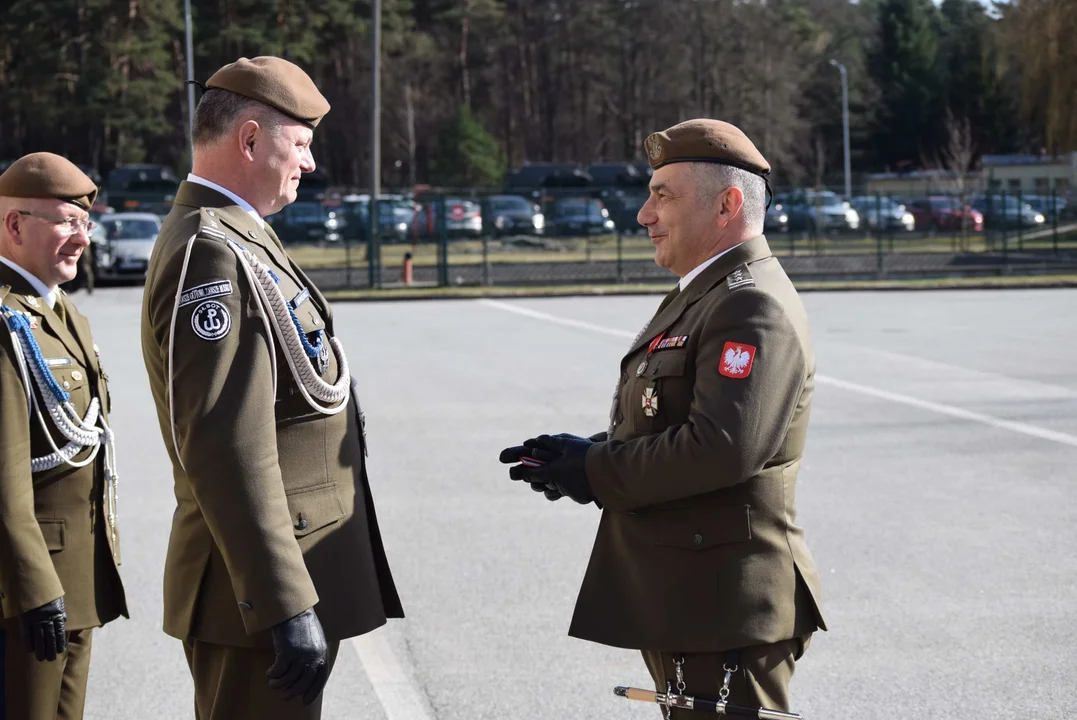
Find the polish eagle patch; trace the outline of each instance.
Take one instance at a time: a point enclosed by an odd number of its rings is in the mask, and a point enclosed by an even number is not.
[[[745,378],[749,376],[753,366],[755,354],[757,350],[755,346],[730,341],[726,343],[723,349],[719,370],[721,375],[735,379]]]

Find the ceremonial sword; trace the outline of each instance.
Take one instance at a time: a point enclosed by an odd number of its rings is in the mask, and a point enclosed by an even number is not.
[[[615,695],[636,701],[655,703],[670,708],[678,708],[740,717],[753,718],[760,720],[802,720],[802,715],[763,708],[754,708],[732,704],[722,700],[714,700],[677,694],[667,694],[630,687],[619,686],[614,688]]]

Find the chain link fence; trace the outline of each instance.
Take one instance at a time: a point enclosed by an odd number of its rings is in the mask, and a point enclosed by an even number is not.
[[[324,290],[409,287],[490,286],[542,286],[626,283],[669,284],[673,275],[655,265],[653,244],[635,217],[648,196],[645,184],[628,187],[568,187],[504,190],[476,189],[426,189],[384,193],[378,198],[376,232],[370,233],[370,195],[328,190],[319,199],[297,201],[269,219],[291,254]],[[908,197],[864,190],[845,200],[837,189],[777,189],[766,216],[765,235],[793,279],[849,280],[1077,272],[1077,202],[1056,193],[1032,196],[1006,192],[934,193]]]

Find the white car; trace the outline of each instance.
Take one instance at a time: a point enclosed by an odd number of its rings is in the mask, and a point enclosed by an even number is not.
[[[150,213],[115,213],[101,216],[98,221],[99,227],[94,243],[95,276],[99,279],[144,279],[152,250],[160,231],[161,221],[158,215]]]

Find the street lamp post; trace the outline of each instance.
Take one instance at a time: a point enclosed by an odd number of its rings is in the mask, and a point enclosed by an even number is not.
[[[381,276],[380,269],[380,249],[377,235],[379,218],[378,202],[381,180],[381,146],[380,142],[381,100],[381,33],[382,13],[381,0],[372,0],[372,70],[371,115],[370,193],[368,227],[369,234],[368,257],[369,283],[371,288],[380,287]]]
[[[842,97],[843,129],[844,161],[844,171],[845,197],[847,201],[851,198],[851,178],[849,121],[848,100],[847,73],[845,66],[834,59],[830,59],[829,63],[839,69],[841,75]]]
[[[190,81],[194,79],[192,24],[190,0],[185,0],[184,7],[185,13],[186,59],[187,80]],[[194,83],[188,82],[186,86],[188,103],[188,123],[187,132],[188,146],[191,156],[191,161],[193,164],[193,143],[192,138],[195,107]]]

